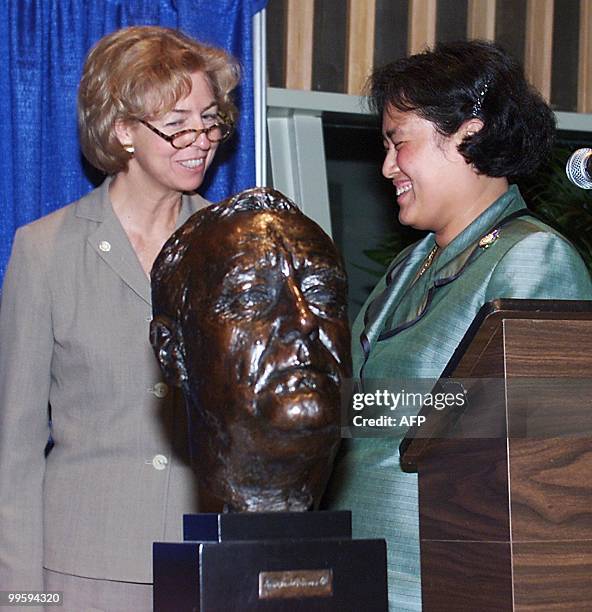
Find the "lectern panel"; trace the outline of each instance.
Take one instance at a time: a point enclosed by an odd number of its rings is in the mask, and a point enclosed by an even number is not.
[[[591,321],[526,319],[507,319],[503,322],[505,345],[506,372],[509,377],[573,377],[576,372],[584,377],[592,375],[592,351],[582,349],[590,348],[582,345],[582,339],[590,335]]]
[[[421,542],[422,565],[422,608],[424,612],[440,612],[444,611],[465,612],[496,612],[512,610],[512,587],[510,549],[509,543],[474,542]]]
[[[589,377],[584,378],[566,377],[517,377],[507,378],[505,384],[505,398],[507,409],[502,414],[508,421],[509,437],[513,439],[521,438],[538,439],[571,438],[592,438],[592,371]]]
[[[507,478],[506,439],[489,438],[491,439],[444,440],[432,441],[433,446],[423,465],[419,485],[419,498],[422,511],[420,533],[422,540],[460,540],[509,541],[509,535]]]
[[[432,438],[422,436],[419,426],[411,430],[401,445],[402,465],[418,472],[419,490],[423,612],[447,610],[475,612],[484,610],[534,612],[592,610],[592,359],[592,301],[500,300],[482,307],[443,373],[450,379],[473,379],[476,384],[467,384],[467,408],[439,421]],[[427,423],[435,420],[431,410],[422,411]]]
[[[591,609],[592,595],[592,541],[557,543],[552,546],[548,543],[519,543],[513,545],[515,596],[515,610],[522,612],[559,611],[582,611]]]
[[[531,541],[592,540],[592,447],[592,440],[588,438],[557,438],[553,439],[510,439],[510,471],[512,526],[512,537],[515,542]]]

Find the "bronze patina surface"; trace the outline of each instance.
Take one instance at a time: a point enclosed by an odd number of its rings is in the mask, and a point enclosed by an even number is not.
[[[155,262],[152,273],[153,320],[151,326],[151,341],[168,382],[182,388],[190,414],[192,448],[200,485],[234,511],[305,510],[315,505],[324,489],[339,440],[340,381],[350,376],[350,336],[347,315],[347,283],[341,259],[329,237],[280,192],[265,188],[251,189],[193,215],[169,240]]]

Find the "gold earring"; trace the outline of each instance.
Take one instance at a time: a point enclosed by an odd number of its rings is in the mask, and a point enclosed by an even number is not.
[[[133,156],[133,155],[135,151],[135,147],[130,143],[131,144],[126,144],[122,145],[123,149],[128,153]]]

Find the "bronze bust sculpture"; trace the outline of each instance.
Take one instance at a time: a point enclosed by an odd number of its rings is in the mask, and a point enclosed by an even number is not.
[[[152,272],[153,319],[150,339],[167,381],[182,388],[189,411],[192,449],[197,462],[199,484],[233,511],[306,510],[318,502],[328,478],[339,439],[340,383],[351,374],[346,298],[347,286],[341,260],[330,238],[281,193],[267,188],[251,189],[196,213],[169,239],[155,262]]]

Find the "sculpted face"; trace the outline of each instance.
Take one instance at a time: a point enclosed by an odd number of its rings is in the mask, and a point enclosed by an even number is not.
[[[340,380],[350,375],[349,334],[346,311],[346,281],[340,260],[330,240],[313,222],[298,212],[267,210],[238,212],[199,227],[193,239],[200,244],[189,253],[191,275],[182,327],[186,381],[183,387],[191,408],[193,441],[200,479],[205,487],[234,510],[305,510],[320,498],[328,477],[339,437]]]

